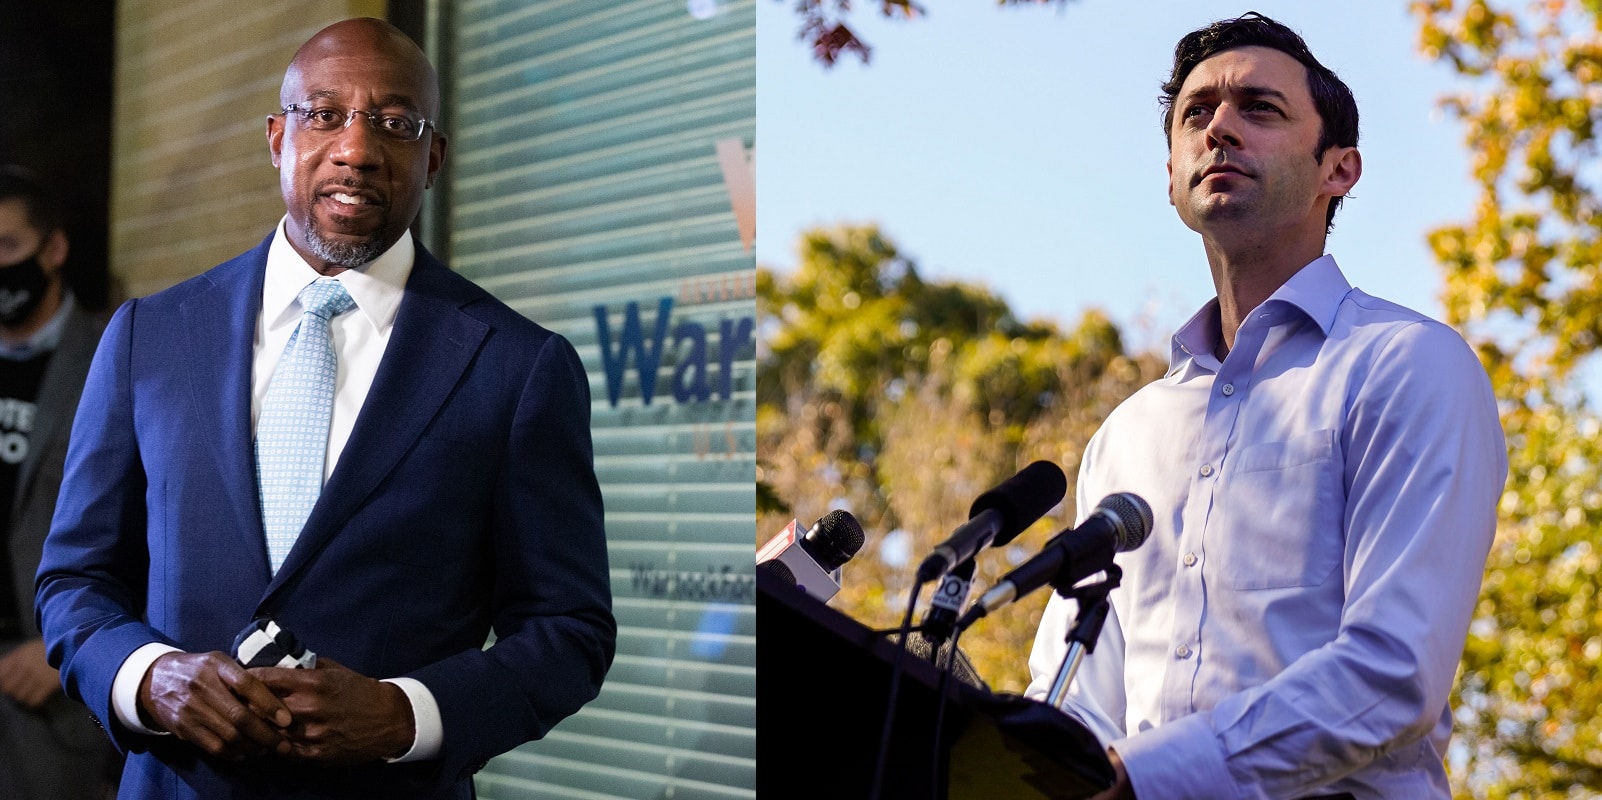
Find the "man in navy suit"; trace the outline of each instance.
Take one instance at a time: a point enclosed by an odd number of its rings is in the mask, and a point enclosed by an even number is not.
[[[431,257],[407,232],[447,151],[437,127],[438,79],[420,49],[387,22],[358,18],[326,27],[298,51],[283,80],[280,111],[267,119],[267,139],[288,211],[275,232],[253,250],[164,292],[124,304],[108,327],[94,361],[74,428],[62,495],[37,579],[37,614],[68,694],[87,704],[129,758],[121,789],[128,797],[470,797],[472,773],[487,759],[541,735],[596,695],[615,646],[601,508],[588,431],[588,379],[570,343],[520,316]],[[308,285],[331,278],[353,304],[324,321],[333,397],[323,404],[327,437],[322,485],[288,539],[273,539],[276,481],[269,476],[265,416],[275,403],[272,382],[314,315]],[[268,615],[319,656],[314,669],[243,668],[228,651],[241,628]]]

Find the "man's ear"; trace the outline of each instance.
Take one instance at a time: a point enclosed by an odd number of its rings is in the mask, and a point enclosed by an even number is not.
[[[276,114],[268,114],[266,120],[266,136],[269,147],[271,162],[275,168],[279,168],[281,164],[283,138],[285,131],[284,122],[286,117]]]
[[[447,143],[447,136],[433,131],[429,147],[429,159],[427,169],[426,188],[432,188],[437,173],[444,163]]]
[[[1352,147],[1332,147],[1326,150],[1320,162],[1324,170],[1323,193],[1333,197],[1345,197],[1359,180],[1362,172],[1362,158],[1356,146]]]

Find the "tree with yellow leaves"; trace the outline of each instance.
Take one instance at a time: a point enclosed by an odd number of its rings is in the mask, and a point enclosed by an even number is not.
[[[1088,311],[1073,330],[1016,318],[1003,301],[977,285],[926,280],[889,239],[874,226],[846,226],[803,233],[797,269],[784,275],[758,270],[758,309],[764,321],[758,358],[759,539],[770,537],[795,516],[806,526],[835,506],[852,511],[868,533],[868,544],[846,567],[846,584],[831,604],[872,627],[893,628],[903,615],[915,564],[965,519],[976,496],[1035,459],[1054,461],[1073,476],[1085,441],[1116,404],[1161,373],[1167,364],[1154,356],[1125,355],[1118,329],[1100,312]],[[983,677],[999,690],[1020,691],[1029,682],[1025,660],[1046,599],[1044,592],[988,618],[960,642]],[[1074,519],[1072,497],[1000,552],[988,551],[979,559],[976,586],[987,587]]]
[[[1598,158],[1597,124],[1602,102],[1602,2],[1553,0],[1530,3],[1430,0],[1413,3],[1423,53],[1455,68],[1468,87],[1444,103],[1462,122],[1479,194],[1472,219],[1430,232],[1430,245],[1445,271],[1445,312],[1478,346],[1500,399],[1510,453],[1510,477],[1502,500],[1499,533],[1466,651],[1459,688],[1456,743],[1449,760],[1461,798],[1595,797],[1602,792],[1602,709],[1602,616],[1595,587],[1602,572],[1602,425],[1586,389],[1597,387],[1597,352],[1602,340],[1602,160]]]

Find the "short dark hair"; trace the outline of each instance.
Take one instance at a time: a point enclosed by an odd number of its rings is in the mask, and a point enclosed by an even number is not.
[[[13,165],[0,165],[0,201],[17,200],[21,202],[30,225],[43,237],[63,228],[63,211],[55,196],[33,172],[22,167]]]
[[[1330,146],[1354,147],[1358,144],[1359,116],[1354,96],[1348,86],[1312,55],[1305,42],[1295,31],[1272,19],[1255,12],[1249,12],[1238,18],[1221,20],[1185,35],[1176,45],[1171,76],[1161,87],[1159,103],[1164,110],[1163,125],[1165,137],[1170,143],[1175,100],[1185,80],[1198,64],[1225,51],[1251,46],[1267,47],[1287,54],[1302,64],[1306,71],[1308,87],[1321,121],[1320,137],[1312,155],[1317,161]],[[1335,196],[1329,203],[1326,220],[1326,231],[1332,229],[1334,216],[1344,198]]]

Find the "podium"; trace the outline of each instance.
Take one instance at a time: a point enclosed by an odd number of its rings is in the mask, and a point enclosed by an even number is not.
[[[868,798],[871,789],[897,645],[829,606],[760,571],[757,577],[757,796],[766,798],[813,797]],[[952,680],[948,688],[940,743],[933,741],[940,673],[927,661],[907,652],[901,659],[902,676],[881,796],[884,800],[1013,800],[1086,798],[1111,785],[1115,775],[1103,748],[1085,726],[1047,705],[1015,696],[999,695]],[[935,775],[936,753],[948,768]]]

